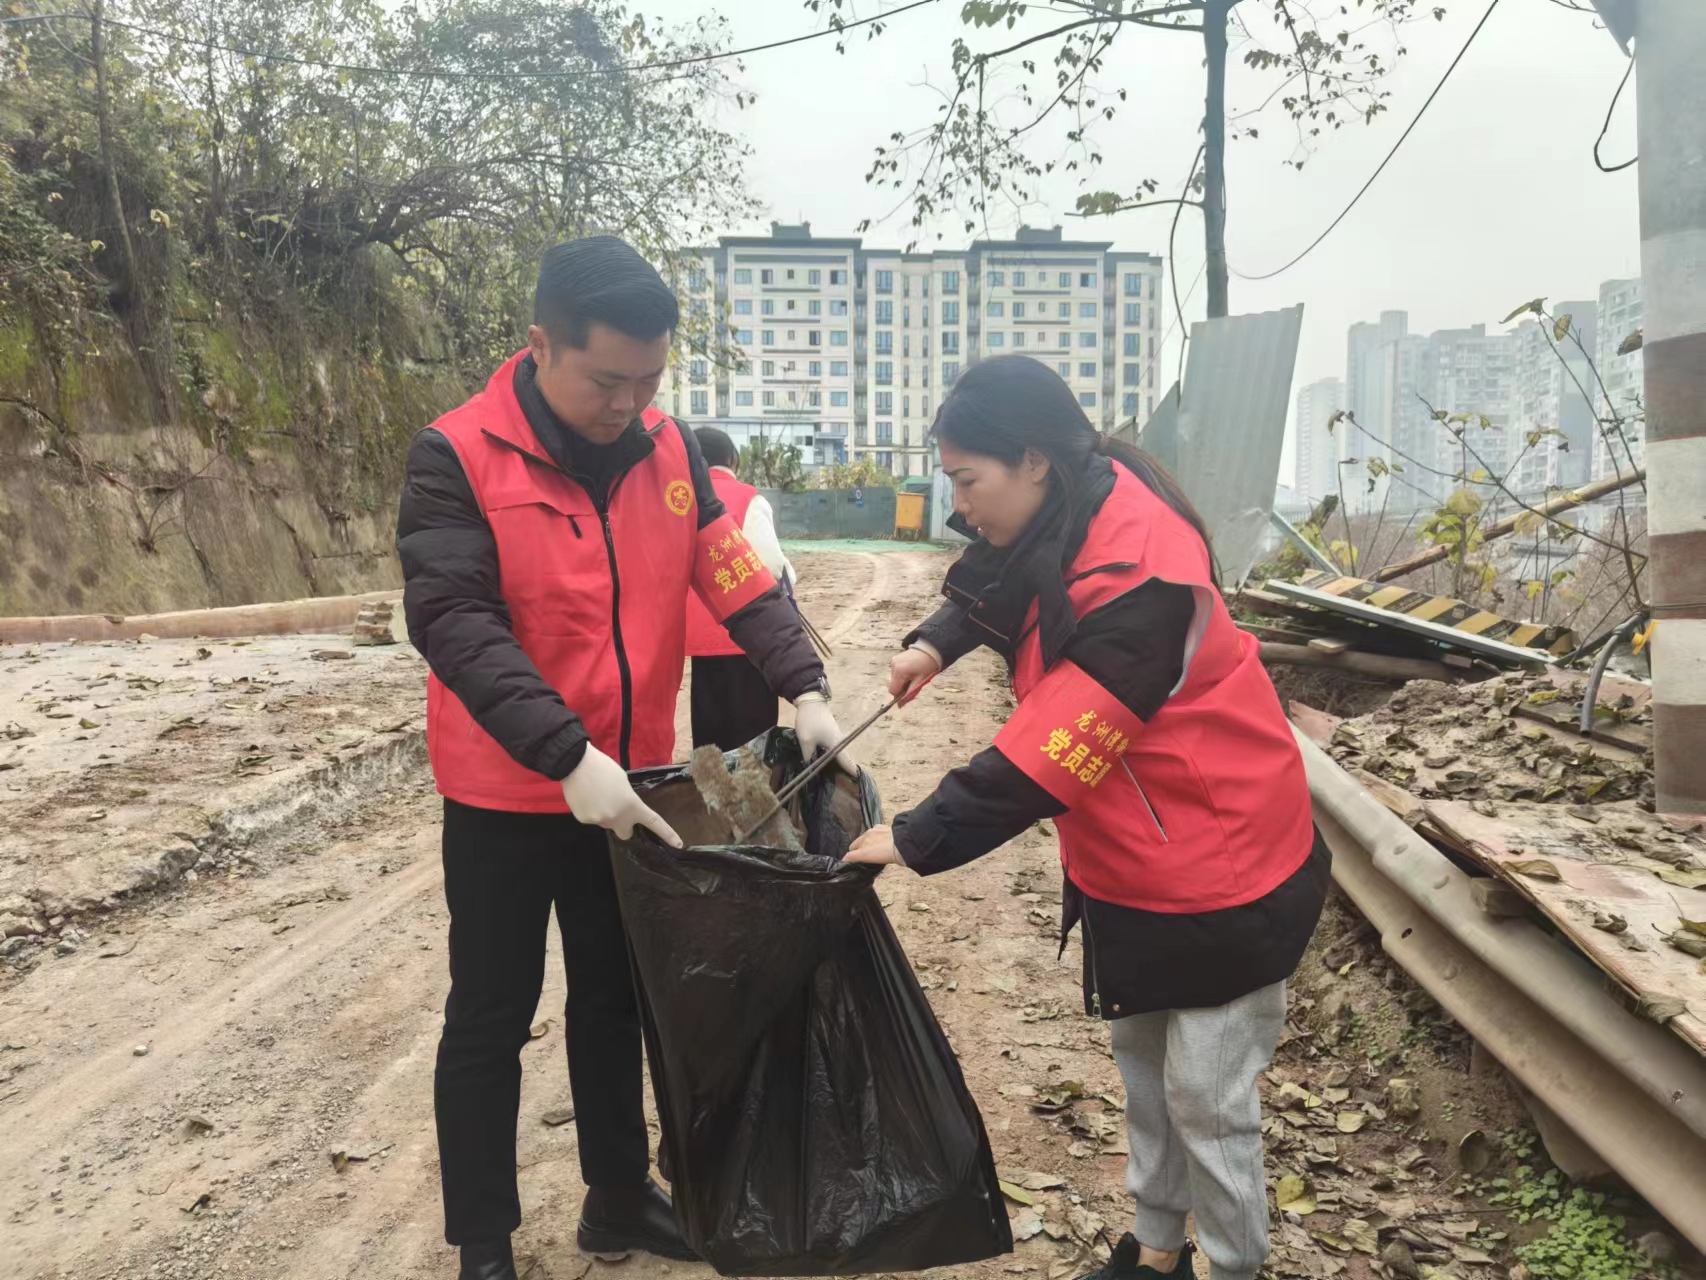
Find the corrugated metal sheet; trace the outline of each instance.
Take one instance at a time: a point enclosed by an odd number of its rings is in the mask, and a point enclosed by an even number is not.
[[[1171,440],[1175,438],[1177,429],[1176,420],[1179,408],[1180,394],[1179,383],[1174,383],[1140,432],[1135,420],[1116,430],[1114,436],[1134,445],[1141,445],[1145,439],[1152,439],[1158,442],[1163,439]]]
[[[1285,310],[1204,321],[1193,325],[1182,392],[1176,414],[1170,412],[1172,396],[1165,400],[1141,433],[1140,443],[1172,470],[1210,527],[1226,585],[1236,585],[1246,577],[1270,522],[1303,312],[1302,304]]]

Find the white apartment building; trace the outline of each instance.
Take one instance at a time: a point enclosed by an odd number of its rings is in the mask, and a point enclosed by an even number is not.
[[[683,350],[659,399],[665,408],[696,426],[717,425],[741,444],[758,435],[798,445],[809,467],[867,457],[897,477],[928,475],[933,470],[927,433],[942,397],[968,363],[985,355],[1024,353],[1051,365],[1068,382],[1091,421],[1103,430],[1152,413],[1157,396],[1161,259],[1149,254],[1113,252],[1108,242],[1065,241],[1059,229],[1021,229],[1012,241],[976,241],[966,250],[907,253],[864,248],[860,239],[815,239],[808,225],[773,224],[770,237],[723,237],[718,247],[691,251],[700,265],[688,281],[686,305],[702,317],[724,316],[747,367],[738,371],[716,367],[708,355]]]
[[[1476,414],[1476,421],[1462,425],[1464,446],[1445,425],[1428,416],[1425,427],[1434,443],[1431,460],[1436,469],[1453,475],[1474,473],[1479,467],[1469,450],[1479,455],[1490,474],[1504,475],[1515,455],[1511,446],[1511,402],[1516,370],[1517,344],[1512,334],[1488,334],[1483,323],[1468,328],[1436,331],[1428,337],[1428,366],[1422,383],[1427,404],[1450,415]],[[1440,500],[1447,496],[1454,484],[1437,475],[1417,478]]]
[[[1324,378],[1308,384],[1299,390],[1296,402],[1293,492],[1298,500],[1313,506],[1329,494],[1337,492],[1339,448],[1338,434],[1353,429],[1343,424],[1330,429],[1328,424],[1347,404],[1345,383],[1340,378]]]
[[[1596,433],[1594,401],[1582,393],[1595,382],[1586,352],[1596,350],[1596,302],[1568,301],[1553,304],[1552,315],[1568,317],[1581,346],[1568,335],[1554,340],[1551,322],[1524,322],[1515,332],[1517,348],[1509,446],[1518,462],[1511,486],[1524,497],[1538,496],[1551,489],[1576,487],[1587,482]],[[1545,432],[1536,445],[1528,441],[1536,430]]]

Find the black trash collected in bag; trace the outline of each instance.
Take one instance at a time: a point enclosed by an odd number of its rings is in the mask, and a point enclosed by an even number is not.
[[[874,892],[875,869],[836,861],[857,834],[881,820],[881,802],[867,772],[855,781],[831,766],[790,807],[809,852],[693,843],[711,824],[685,767],[636,772],[635,787],[690,846],[672,851],[638,828],[634,840],[612,840],[615,875],[637,978],[675,1205],[688,1241],[720,1274],[751,1276],[843,1275],[917,1270],[972,1262],[1012,1251],[1012,1238],[987,1137],[961,1071]],[[777,728],[754,743],[779,788],[804,767],[793,732]]]

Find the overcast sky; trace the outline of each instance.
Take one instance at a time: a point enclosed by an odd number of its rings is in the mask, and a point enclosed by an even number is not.
[[[1593,19],[1543,0],[1503,0],[1400,154],[1342,225],[1301,264],[1270,282],[1230,282],[1234,314],[1306,303],[1295,387],[1320,377],[1343,376],[1346,327],[1386,309],[1408,310],[1412,332],[1498,321],[1530,297],[1593,298],[1602,280],[1640,271],[1635,167],[1607,176],[1594,167],[1590,148],[1627,62]],[[815,235],[847,235],[871,217],[866,243],[902,245],[916,237],[908,209],[885,220],[898,199],[863,180],[874,150],[892,132],[928,123],[949,79],[949,52],[960,25],[960,0],[943,1],[896,17],[875,41],[853,32],[842,55],[831,38],[749,56],[734,80],[757,95],[756,105],[726,118],[755,148],[748,175],[766,213],[740,232],[765,232],[769,220],[810,221]],[[1228,255],[1234,271],[1267,272],[1293,257],[1333,219],[1396,140],[1486,9],[1486,0],[1438,0],[1449,13],[1404,28],[1409,53],[1390,80],[1389,112],[1326,138],[1300,171],[1286,166],[1295,138],[1281,113],[1262,118],[1261,140],[1233,144],[1228,159]],[[1122,188],[1147,175],[1176,191],[1197,148],[1203,95],[1200,36],[1136,30],[1122,37],[1101,83],[1126,87],[1130,99],[1098,136],[1107,159],[1094,185]],[[668,23],[722,12],[738,47],[812,31],[822,20],[796,0],[637,0],[637,8]],[[1074,176],[1054,177],[1023,221],[1114,242],[1119,248],[1166,254],[1170,208],[1088,221],[1068,217],[1081,187]],[[1176,268],[1182,288],[1198,280],[1203,257],[1200,214],[1187,208],[1178,230]],[[1622,96],[1602,154],[1613,163],[1634,153],[1633,83]],[[1253,108],[1269,92],[1274,78],[1239,65],[1229,70],[1229,109]],[[1007,33],[973,32],[974,49],[1011,42]],[[1204,290],[1199,282],[1186,308],[1187,319],[1201,319]],[[1267,5],[1247,0],[1256,30],[1265,31]],[[1007,234],[1021,219],[1006,211],[991,230]],[[856,0],[861,18],[896,6]],[[1175,368],[1177,333],[1171,325],[1166,370]],[[955,220],[944,225],[949,244],[966,239]],[[1033,5],[1032,28],[1049,18]]]

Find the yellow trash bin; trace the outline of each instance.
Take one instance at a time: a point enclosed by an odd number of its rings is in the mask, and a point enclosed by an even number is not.
[[[894,537],[907,536],[914,540],[922,539],[925,505],[925,494],[901,492],[896,494]]]

